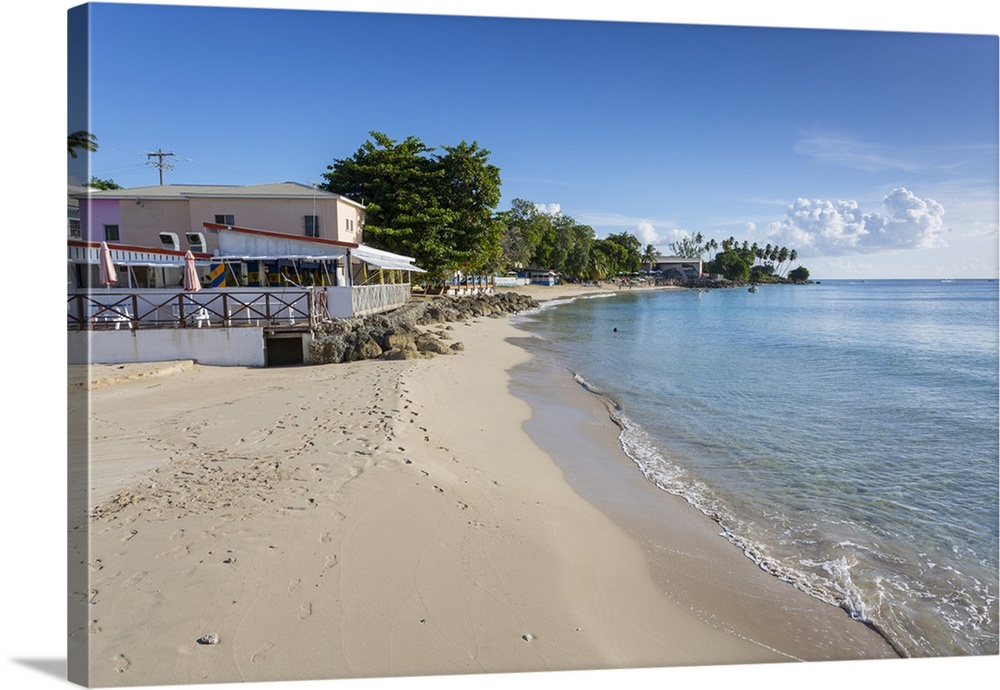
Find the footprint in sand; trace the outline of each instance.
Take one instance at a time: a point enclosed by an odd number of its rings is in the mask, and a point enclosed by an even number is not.
[[[173,549],[168,550],[157,555],[157,557],[162,557],[171,556],[176,559],[179,559],[190,555],[191,544],[179,546]]]
[[[265,661],[267,656],[267,652],[275,646],[272,642],[267,642],[252,655],[249,663],[254,664]]]
[[[144,571],[132,576],[125,580],[123,584],[126,587],[132,588],[139,584],[148,574],[148,572]]]
[[[134,529],[130,529],[121,540],[123,543],[130,540],[139,533]]]
[[[334,567],[338,564],[338,558],[336,554],[326,557],[325,569],[330,569]]]
[[[131,663],[128,658],[121,654],[117,654],[113,659],[115,663],[115,668],[116,672],[123,673],[130,667]]]
[[[333,540],[331,536],[328,532],[323,534],[320,537],[320,541],[323,543],[328,543]]]
[[[289,582],[287,590],[290,594],[301,589],[301,579],[294,579]]]
[[[303,620],[311,616],[313,611],[310,602],[305,604],[301,605],[300,610],[298,614],[298,619]]]
[[[180,529],[174,532],[170,537],[170,540],[174,541],[183,538],[186,530]]]

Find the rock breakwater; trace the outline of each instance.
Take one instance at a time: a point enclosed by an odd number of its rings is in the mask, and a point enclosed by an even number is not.
[[[440,354],[452,354],[463,349],[463,344],[450,338],[451,323],[462,322],[481,317],[500,318],[537,307],[539,303],[533,298],[519,293],[505,292],[494,294],[453,298],[445,297],[412,300],[402,307],[386,313],[327,322],[315,329],[314,338],[310,346],[310,361],[315,364],[338,363],[372,359],[405,359],[428,358]]]

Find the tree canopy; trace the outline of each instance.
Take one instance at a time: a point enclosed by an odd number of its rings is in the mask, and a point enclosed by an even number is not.
[[[500,200],[500,170],[489,162],[490,152],[474,142],[442,147],[443,153],[438,153],[414,135],[397,142],[381,132],[370,132],[370,138],[351,157],[335,161],[322,176],[326,181],[319,188],[355,199],[366,206],[367,218],[364,230],[366,242],[375,247],[412,257],[434,278],[458,270],[476,272],[497,267],[501,254],[502,225],[493,213]]]
[[[77,150],[82,150],[94,152],[98,149],[97,138],[94,134],[84,130],[79,130],[68,135],[68,153],[73,158],[78,158]]]
[[[539,210],[537,205],[525,199],[514,199],[510,210],[497,214],[503,226],[501,259],[505,267],[514,269],[533,267],[554,270],[570,278],[601,280],[622,273],[634,273],[640,269],[643,258],[640,240],[625,231],[598,239],[592,227],[578,222],[568,215],[546,213]]]
[[[102,179],[92,175],[90,182],[85,186],[96,189],[101,190],[121,189],[122,187],[113,181],[113,179]]]
[[[707,265],[706,270],[711,273],[718,273],[731,280],[742,280],[751,279],[763,281],[773,281],[779,278],[798,257],[796,250],[768,243],[763,247],[745,240],[740,244],[735,238],[731,237],[717,244],[714,239],[701,245],[706,250],[721,246],[722,250]],[[790,273],[789,278],[794,280]]]
[[[807,268],[803,266],[800,266],[789,272],[788,276],[790,280],[801,282],[808,281],[810,274]]]

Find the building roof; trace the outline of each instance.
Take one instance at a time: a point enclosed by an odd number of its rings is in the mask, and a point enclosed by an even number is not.
[[[84,196],[94,199],[170,199],[217,198],[316,199],[322,198],[339,199],[361,208],[361,204],[341,195],[328,192],[297,182],[280,182],[256,185],[197,185],[169,184],[107,190],[86,189],[79,193],[70,195],[78,197]]]
[[[702,261],[701,257],[690,257],[668,256],[660,255],[656,257],[655,263],[687,263],[694,264]]]

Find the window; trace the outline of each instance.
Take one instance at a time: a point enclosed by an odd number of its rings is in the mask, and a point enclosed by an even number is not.
[[[68,225],[69,237],[78,239],[81,238],[81,223],[79,219],[72,219],[72,218],[68,220]]]
[[[110,242],[120,242],[120,237],[119,226],[116,224],[104,224],[104,240]]]
[[[306,215],[304,218],[305,235],[309,237],[320,237],[319,226],[319,217],[314,215]]]
[[[345,219],[345,230],[348,234],[352,234],[354,231],[354,220],[349,218]]]
[[[235,226],[234,215],[230,214],[215,214],[215,223],[220,225]]]

